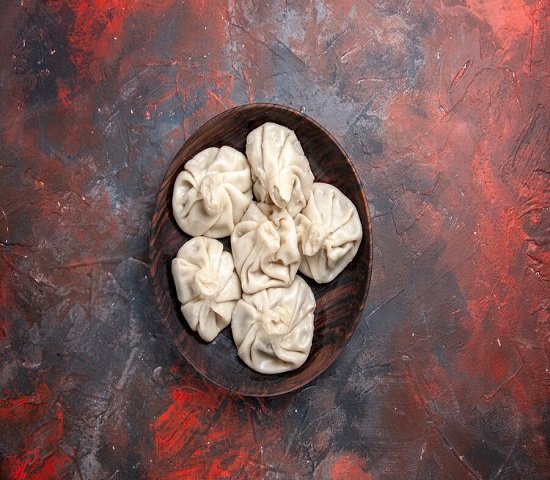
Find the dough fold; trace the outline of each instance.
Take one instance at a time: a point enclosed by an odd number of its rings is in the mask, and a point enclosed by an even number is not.
[[[298,248],[296,229],[293,219],[285,209],[280,209],[273,205],[252,203],[231,235],[231,244],[236,270],[240,278],[243,292],[251,294],[267,288],[288,286],[294,279],[299,266],[301,257]]]
[[[354,258],[361,242],[363,232],[361,222],[356,208],[351,201],[337,188],[329,184],[315,182],[313,186],[311,195],[305,208],[295,219],[299,248],[302,255],[299,271],[319,283],[326,283],[332,281]]]
[[[208,342],[212,341],[231,321],[231,317],[236,303],[241,298],[241,289],[239,280],[234,268],[232,254],[223,250],[223,245],[219,241],[205,237],[195,237],[184,244],[179,250],[176,257],[172,261],[171,268],[182,313],[192,330],[197,332],[202,339]]]
[[[255,197],[262,203],[272,203],[280,208],[285,208],[293,218],[304,208],[309,198],[314,177],[309,164],[299,141],[294,132],[286,127],[274,123],[268,122],[250,132],[247,137],[246,154],[251,166],[252,176],[254,184],[253,188]]]
[[[261,373],[268,374],[280,373],[297,369],[306,361],[311,348],[314,329],[314,311],[316,305],[314,295],[307,283],[300,277],[296,277],[289,287],[268,288],[251,295],[243,294],[243,298],[238,302],[234,310],[231,325],[233,338],[237,347],[239,356],[247,366]]]
[[[249,163],[244,155],[231,147],[224,146],[220,148],[207,148],[196,155],[185,164],[184,169],[177,177],[175,182],[172,199],[172,206],[175,220],[184,232],[192,236],[205,236],[213,238],[218,238],[229,236],[252,201],[252,181]]]

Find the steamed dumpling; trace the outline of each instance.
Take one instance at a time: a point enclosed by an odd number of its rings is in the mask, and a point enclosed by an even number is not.
[[[205,236],[213,238],[219,238],[229,236],[252,201],[252,183],[249,163],[244,155],[231,147],[224,146],[220,148],[207,148],[196,155],[186,163],[184,169],[176,179],[174,187],[172,201],[173,212],[177,223],[184,232],[192,236]]]
[[[204,237],[196,237],[185,243],[179,250],[176,257],[172,261],[171,267],[178,298],[181,303],[181,311],[192,330],[197,332],[203,340],[210,342],[230,323],[233,310],[237,301],[241,296],[241,290],[239,280],[234,269],[234,265],[231,253],[223,251],[223,245],[219,241]]]
[[[238,354],[245,364],[256,371],[266,374],[274,374],[297,369],[306,361],[311,348],[314,329],[314,312],[316,304],[314,294],[303,279],[297,276],[289,287],[269,288],[251,295],[245,294],[235,307],[231,325],[233,337],[238,350]]]
[[[231,245],[236,269],[240,278],[243,292],[251,294],[270,287],[286,287],[294,280],[300,261],[295,224],[288,212],[273,205],[252,203],[243,217],[241,222],[236,226],[231,236]]]
[[[314,183],[311,195],[306,207],[295,219],[299,246],[302,257],[299,271],[321,284],[332,281],[350,263],[357,253],[362,237],[362,225],[356,207],[340,190],[333,186],[325,183]]]
[[[294,132],[286,127],[273,123],[268,122],[250,132],[247,137],[246,154],[250,163],[254,182],[254,194],[259,201],[265,203],[272,203],[280,208],[286,208],[292,218],[304,208],[309,198],[314,177],[308,161]]]

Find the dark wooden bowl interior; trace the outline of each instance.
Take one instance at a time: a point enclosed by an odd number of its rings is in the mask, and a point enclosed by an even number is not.
[[[358,176],[351,162],[336,140],[319,124],[298,111],[274,104],[248,104],[223,112],[206,123],[187,140],[174,159],[167,172],[160,188],[153,217],[150,241],[150,270],[154,291],[162,317],[183,356],[199,372],[214,383],[244,395],[267,396],[285,393],[296,389],[311,381],[332,364],[355,330],[364,308],[370,280],[372,260],[372,234],[367,202]],[[353,262],[332,282],[322,285],[304,277],[314,292],[316,301],[314,337],[310,356],[301,368],[284,374],[268,375],[257,373],[246,366],[239,358],[232,339],[231,328],[226,328],[212,343],[205,343],[188,326],[181,312],[170,270],[171,262],[181,245],[191,238],[178,228],[172,214],[171,201],[174,181],[186,162],[203,149],[228,145],[244,153],[247,134],[255,128],[268,121],[281,124],[295,131],[309,160],[316,180],[335,185],[352,200],[357,208],[362,222],[364,235],[359,251]],[[229,251],[229,238],[220,240]]]

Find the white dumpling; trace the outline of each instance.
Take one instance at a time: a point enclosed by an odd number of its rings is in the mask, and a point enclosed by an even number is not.
[[[177,176],[174,187],[172,199],[173,212],[177,223],[183,231],[192,236],[207,236],[213,238],[220,238],[230,235],[234,227],[240,220],[252,200],[252,181],[249,163],[242,153],[228,146],[217,148],[213,147],[203,150],[186,163],[182,172]]]
[[[250,163],[254,185],[254,194],[261,203],[272,203],[281,208],[286,208],[292,217],[301,211],[305,206],[309,198],[314,177],[309,164],[299,141],[294,132],[286,127],[274,123],[268,122],[250,132],[247,137],[246,154]]]
[[[295,224],[288,212],[273,205],[252,203],[231,235],[231,245],[236,269],[240,278],[243,292],[251,294],[269,287],[286,287],[294,280],[301,258],[298,247]]]
[[[354,258],[361,242],[363,232],[361,222],[355,205],[340,190],[333,186],[325,183],[313,183],[312,193],[305,208],[295,219],[299,246],[302,257],[299,271],[321,284],[332,281]]]
[[[239,280],[234,269],[234,265],[231,253],[223,251],[223,245],[219,241],[204,237],[195,237],[184,244],[179,250],[176,257],[172,261],[171,268],[182,313],[192,330],[197,332],[204,341],[211,342],[231,321],[232,313],[236,303],[241,298],[241,290]]]
[[[299,368],[306,360],[310,352],[314,330],[315,297],[311,289],[303,279],[297,276],[289,287],[269,288],[251,295],[243,294],[243,298],[238,301],[233,313],[231,326],[233,337],[240,357],[247,366],[261,373],[268,374],[281,373]]]

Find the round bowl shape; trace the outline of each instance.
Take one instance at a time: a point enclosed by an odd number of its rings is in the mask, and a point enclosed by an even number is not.
[[[190,136],[175,157],[164,178],[157,198],[149,243],[150,252],[150,271],[154,292],[162,317],[183,356],[196,370],[215,384],[244,395],[269,396],[290,392],[310,382],[332,364],[353,333],[361,318],[369,286],[372,267],[372,234],[368,206],[359,178],[350,160],[338,142],[318,123],[305,115],[290,108],[273,104],[247,104],[226,111],[211,119]],[[186,162],[203,149],[228,145],[244,153],[248,133],[265,122],[275,122],[294,130],[310,163],[316,181],[331,183],[351,199],[358,211],[363,227],[363,239],[356,257],[336,279],[329,283],[321,285],[304,276],[316,297],[315,328],[311,353],[304,365],[295,371],[272,375],[261,374],[250,369],[239,358],[231,334],[231,328],[225,328],[212,343],[203,342],[198,335],[190,329],[182,315],[170,269],[171,261],[183,243],[191,238],[179,229],[173,217],[171,204],[174,181]],[[230,250],[228,237],[222,240],[226,250]]]

